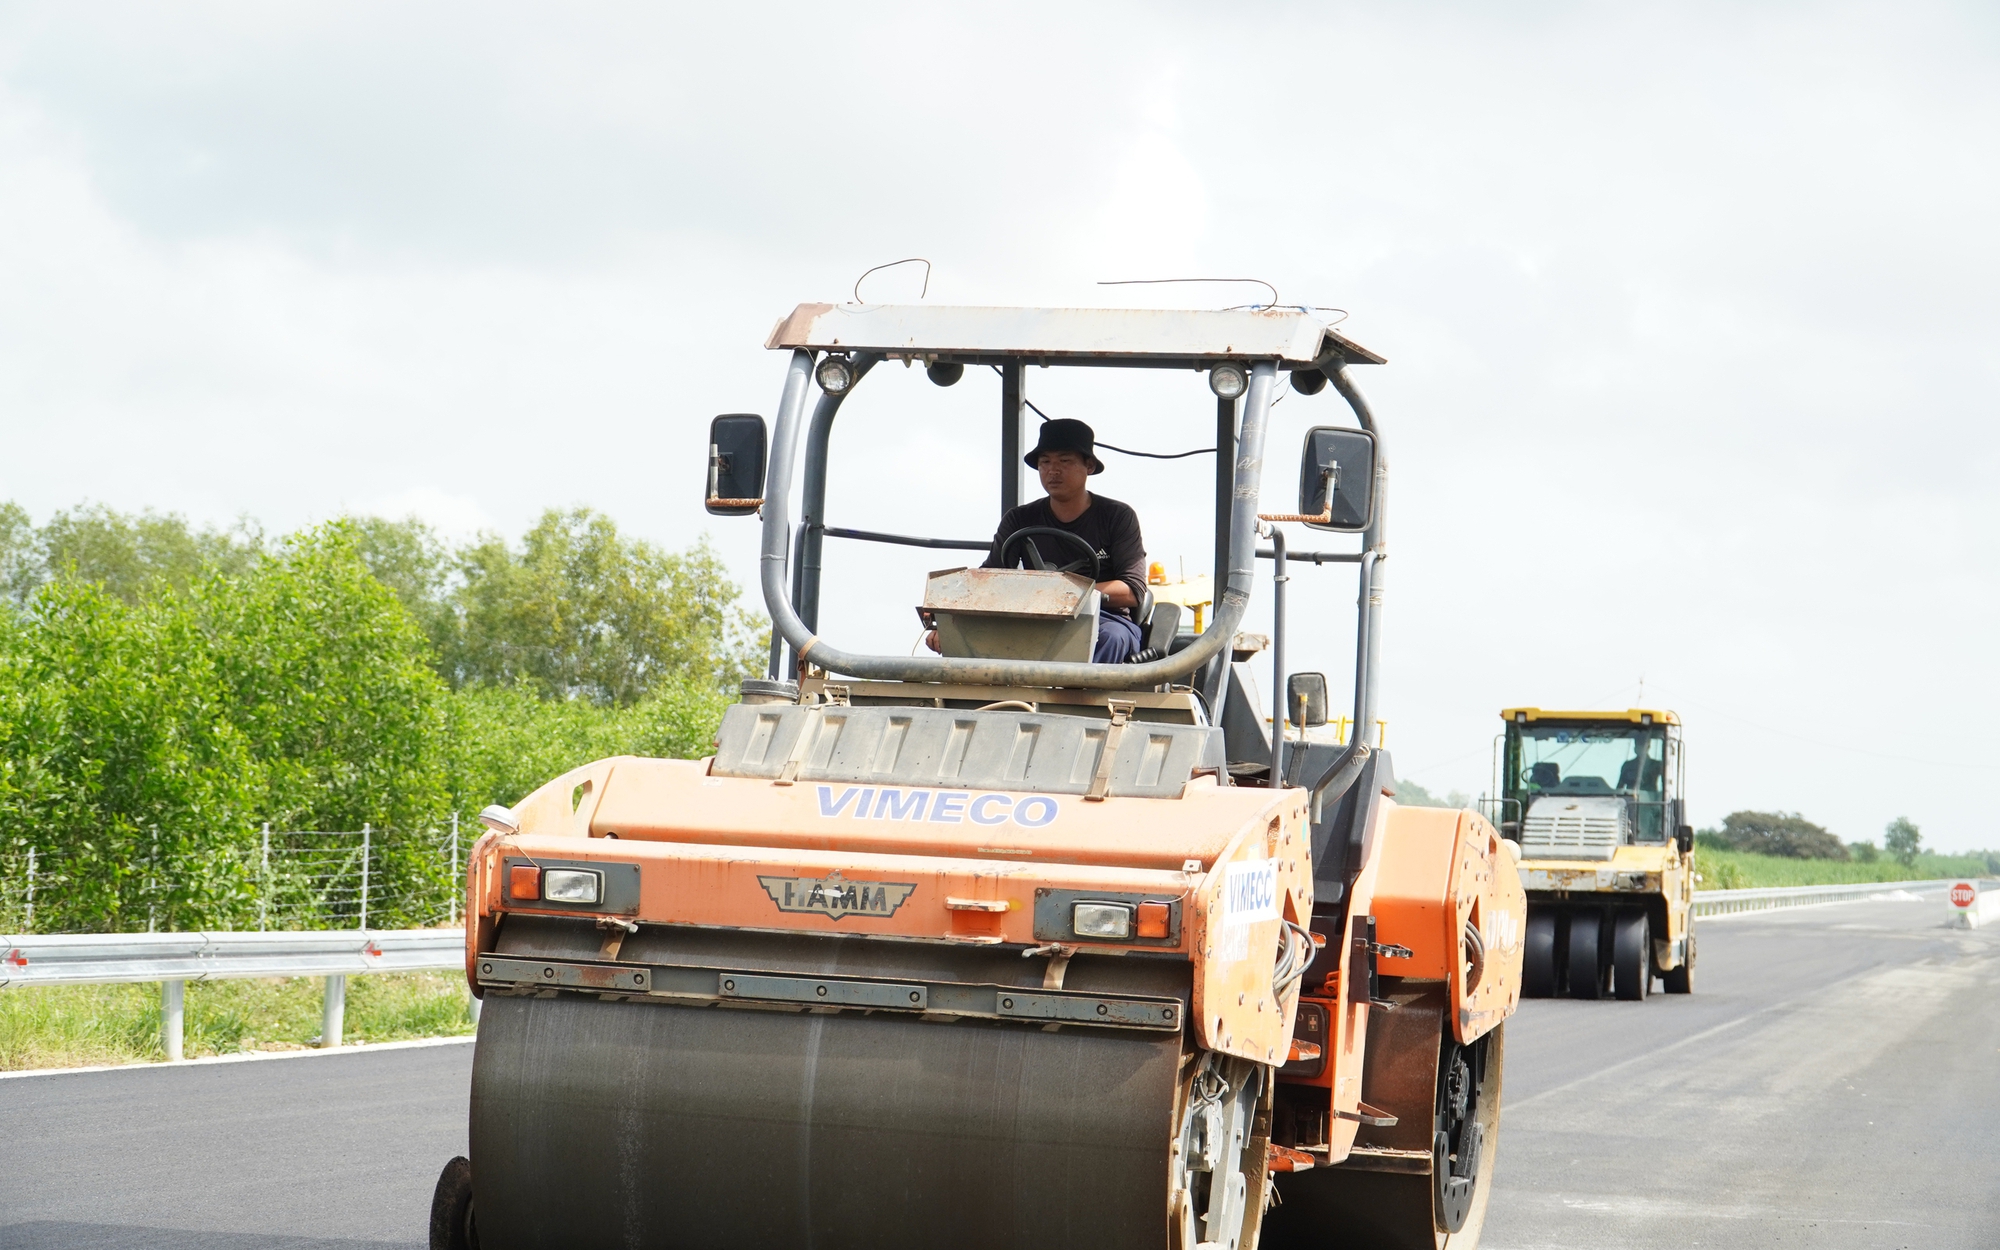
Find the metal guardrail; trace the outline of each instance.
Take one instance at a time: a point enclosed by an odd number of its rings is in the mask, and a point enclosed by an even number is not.
[[[1692,909],[1695,916],[1713,916],[1852,901],[1895,891],[1928,891],[1948,888],[1955,879],[1918,880],[1796,887],[1779,887],[1694,891]]]
[[[188,980],[313,976],[325,977],[321,1046],[340,1046],[343,1031],[346,976],[357,974],[458,969],[464,965],[464,929],[378,931],[222,932],[0,936],[0,986],[158,982],[162,985],[162,1045],[170,1061],[182,1058],[184,986]]]

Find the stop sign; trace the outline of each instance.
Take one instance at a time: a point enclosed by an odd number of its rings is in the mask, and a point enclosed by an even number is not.
[[[1968,882],[1959,882],[1952,885],[1949,892],[1950,901],[1955,907],[1964,908],[1969,908],[1973,906],[1976,896],[1974,886]]]

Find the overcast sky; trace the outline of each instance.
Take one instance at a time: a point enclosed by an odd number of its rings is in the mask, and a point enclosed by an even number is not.
[[[1215,307],[1254,298],[1255,288],[1098,288],[1100,279],[1202,275],[1263,277],[1288,301],[1347,309],[1341,329],[1391,362],[1357,372],[1383,423],[1393,479],[1384,708],[1397,771],[1435,790],[1486,790],[1499,708],[1646,704],[1676,707],[1686,721],[1693,816],[1704,825],[1739,807],[1796,810],[1855,840],[1906,814],[1942,847],[1995,846],[2000,416],[2000,10],[1986,4],[783,6],[0,3],[0,487],[42,519],[82,500],[288,529],[351,510],[422,516],[454,535],[489,527],[516,537],[547,506],[593,505],[633,532],[678,548],[707,533],[751,586],[755,522],[708,518],[699,507],[705,423],[717,411],[775,411],[784,360],[760,345],[794,303],[847,300],[861,270],[906,255],[932,259],[932,302]],[[975,374],[947,392],[894,365],[870,378],[841,418],[830,517],[837,524],[979,537],[996,519],[997,384]],[[1199,376],[1110,379],[1035,372],[1030,396],[1124,445],[1178,451],[1207,437],[1213,406]],[[841,644],[906,650],[929,554],[832,545],[826,631]],[[1102,492],[1139,506],[1154,559],[1207,568],[1207,461],[1165,466],[1113,456]],[[1346,678],[1353,588],[1346,573],[1304,571],[1295,583],[1295,663]],[[1337,413],[1331,391],[1278,409],[1265,504],[1287,510],[1300,431]],[[914,267],[870,278],[870,301],[917,299]]]

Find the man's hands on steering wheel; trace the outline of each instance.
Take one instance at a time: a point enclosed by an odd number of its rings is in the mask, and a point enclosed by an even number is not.
[[[1068,544],[1075,551],[1081,553],[1081,557],[1055,567],[1057,572],[1084,573],[1094,584],[1103,580],[1103,560],[1087,541],[1073,532],[1059,528],[1036,526],[1017,530],[1003,542],[1000,552],[1001,567],[1012,567],[1017,554],[1026,561],[1028,567],[1039,569],[1051,568],[1035,542],[1029,541],[1038,536],[1050,536]],[[1024,548],[1017,553],[1017,544],[1023,544]]]

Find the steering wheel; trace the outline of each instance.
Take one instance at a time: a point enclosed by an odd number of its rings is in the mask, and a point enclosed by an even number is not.
[[[1018,530],[1008,536],[1000,550],[1001,567],[1012,567],[1016,545],[1028,539],[1044,535],[1060,539],[1082,554],[1082,558],[1055,567],[1056,571],[1085,573],[1093,583],[1103,580],[1102,560],[1088,542],[1073,532],[1053,527],[1035,526]],[[1047,569],[1051,567],[1042,555],[1037,544],[1030,540],[1019,554],[1032,569]]]

